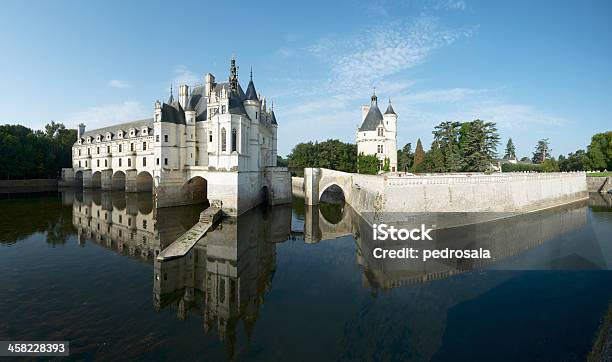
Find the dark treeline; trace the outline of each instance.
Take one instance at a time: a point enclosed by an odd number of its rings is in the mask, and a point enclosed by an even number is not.
[[[323,142],[310,142],[297,144],[287,158],[288,166],[294,168],[317,167],[325,168],[352,173],[357,172],[357,147],[355,144],[345,143],[335,139],[330,139]]]
[[[583,171],[596,170],[600,171],[607,170],[612,170],[612,131],[602,133],[598,133],[592,136],[591,143],[587,146],[587,150],[580,149],[566,156],[560,155],[558,161],[559,169],[562,171]]]
[[[46,178],[57,178],[62,167],[71,167],[71,150],[77,136],[76,130],[66,129],[64,124],[52,122],[45,126],[44,130],[33,130],[20,125],[0,125],[0,179],[23,179]]]

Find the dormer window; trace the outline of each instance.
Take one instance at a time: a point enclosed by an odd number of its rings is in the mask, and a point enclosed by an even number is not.
[[[124,137],[124,132],[121,130],[119,130],[117,136],[118,134],[118,138],[121,139]]]
[[[109,131],[106,135],[106,140],[109,141],[112,139],[112,135]]]
[[[87,143],[91,143],[92,141],[92,137],[91,136],[87,138]]]
[[[380,137],[384,136],[384,129],[381,127],[379,127],[378,130],[378,136],[382,136]]]
[[[144,127],[141,131],[142,135],[148,135],[148,127]]]
[[[130,134],[129,132],[130,137],[134,137],[136,132],[135,131],[134,129],[130,129]]]
[[[102,137],[101,135],[97,135],[96,141],[99,142],[101,141]]]
[[[80,146],[83,142],[84,141],[80,138],[78,141],[78,143]]]

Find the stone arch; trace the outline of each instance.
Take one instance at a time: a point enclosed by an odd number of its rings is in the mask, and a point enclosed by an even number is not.
[[[153,190],[153,178],[151,174],[147,171],[143,171],[139,173],[138,174],[136,178],[136,186],[137,192],[152,192]]]
[[[112,184],[111,189],[114,190],[125,190],[126,186],[126,174],[122,171],[118,171],[113,174],[112,179]]]
[[[74,179],[75,177],[75,186],[78,187],[83,187],[83,172],[81,171],[77,171],[75,174]]]
[[[97,171],[93,173],[91,180],[91,188],[101,188],[101,177],[102,175],[100,171]]]
[[[319,189],[320,193],[319,194],[319,202],[336,203],[345,203],[348,195],[346,191],[342,186],[335,182],[331,182],[322,187]]]
[[[194,203],[209,203],[207,192],[208,192],[208,184],[207,180],[199,176],[195,176],[186,182],[183,187],[184,193],[186,194],[187,200],[190,200]]]

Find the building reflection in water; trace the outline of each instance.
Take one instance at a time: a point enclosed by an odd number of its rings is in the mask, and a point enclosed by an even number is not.
[[[395,248],[406,247],[405,242],[373,241],[371,227],[346,204],[306,206],[297,202],[293,204],[294,220],[291,206],[260,207],[236,218],[225,218],[218,226],[203,237],[185,257],[159,263],[154,256],[195,224],[206,205],[153,209],[150,195],[101,192],[75,193],[73,205],[73,224],[77,230],[79,244],[89,239],[105,247],[154,263],[153,305],[155,310],[174,309],[178,319],[185,320],[191,315],[201,318],[203,332],[215,331],[220,339],[226,341],[229,357],[233,356],[236,349],[236,330],[241,320],[248,335],[252,331],[265,296],[271,285],[276,266],[276,244],[290,238],[303,237],[306,244],[348,236],[354,238],[356,262],[362,269],[362,285],[374,293],[389,288],[423,286],[432,281],[444,279],[473,270],[493,269],[514,270],[541,269],[608,269],[611,261],[602,256],[600,243],[604,243],[586,227],[588,210],[585,203],[576,203],[542,212],[490,222],[434,231],[427,248],[489,249],[493,258],[486,260],[462,259],[440,259],[427,261],[399,259],[375,259],[372,252],[375,247]],[[451,305],[478,295],[503,282],[503,278],[485,280],[477,287],[453,288],[446,291],[457,295],[441,298]],[[564,237],[579,230],[581,237]],[[604,208],[608,199],[597,200]]]
[[[606,242],[596,236],[591,229],[580,230],[587,225],[588,202],[584,201],[535,213],[525,214],[488,222],[435,230],[431,234],[433,241],[385,241],[373,240],[372,227],[348,205],[303,206],[304,227],[303,234],[305,243],[315,243],[352,234],[356,242],[356,262],[363,267],[363,285],[368,288],[383,289],[419,284],[450,277],[467,271],[488,269],[509,270],[547,270],[552,269],[577,270],[608,269],[612,266],[610,260],[606,260],[600,244]],[[424,249],[445,249],[476,250],[480,248],[490,250],[491,259],[452,258],[448,259],[405,259],[375,258],[373,254],[374,248],[398,249],[411,246],[420,250],[420,256]],[[565,238],[579,229],[582,233],[579,238]],[[440,214],[433,218],[461,217],[460,215]],[[399,227],[413,228],[421,225],[393,224]],[[328,217],[331,207],[338,211],[333,218]],[[559,239],[553,243],[545,243],[553,239]],[[491,214],[483,217],[490,219]],[[532,250],[528,255],[523,253]]]

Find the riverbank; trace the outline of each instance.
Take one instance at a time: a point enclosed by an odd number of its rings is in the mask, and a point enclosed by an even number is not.
[[[599,173],[603,175],[600,176],[596,174],[592,173],[591,174],[587,174],[587,178],[586,176],[588,191],[593,192],[606,193],[608,190],[612,190],[612,176],[604,176],[608,173]]]
[[[57,179],[28,179],[24,180],[0,180],[0,193],[14,193],[33,192],[37,192],[56,191],[58,187],[58,183]]]
[[[598,332],[592,349],[588,356],[587,361],[591,362],[610,361],[612,358],[612,303],[611,303],[603,320]]]

